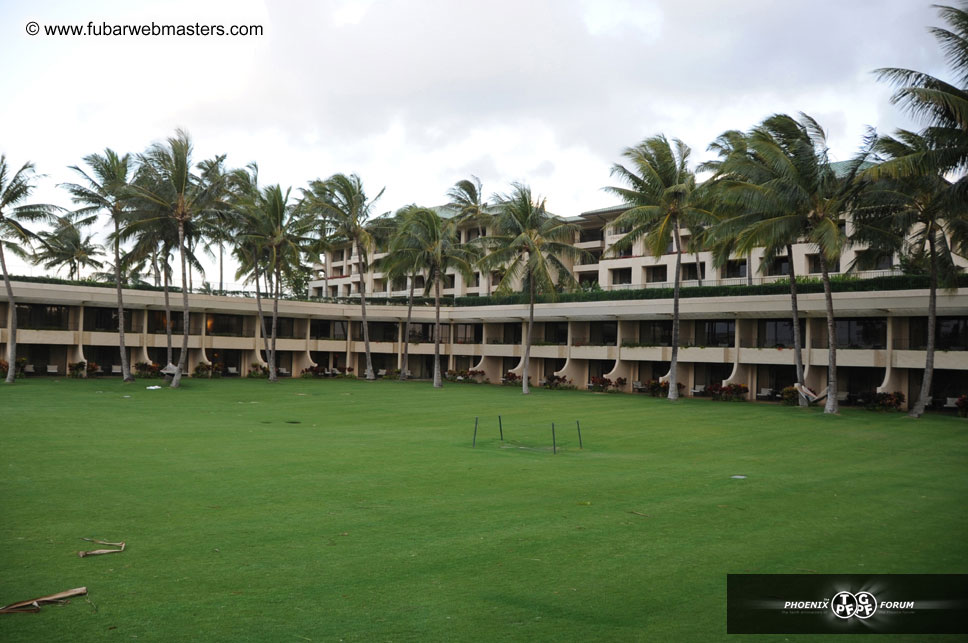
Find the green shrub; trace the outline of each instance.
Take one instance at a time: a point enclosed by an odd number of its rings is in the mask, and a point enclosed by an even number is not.
[[[865,407],[869,410],[890,411],[899,411],[905,400],[905,395],[898,391],[891,393],[881,392],[883,393],[875,393],[867,403]]]
[[[792,386],[788,386],[781,390],[781,399],[783,405],[791,406],[795,406],[799,404],[799,399],[798,401],[799,394],[796,388]]]

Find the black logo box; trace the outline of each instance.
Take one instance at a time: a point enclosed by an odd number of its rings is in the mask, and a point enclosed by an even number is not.
[[[934,634],[968,634],[968,574],[886,574],[862,575],[784,574],[727,574],[727,634],[873,634],[877,633]],[[851,593],[868,592],[876,598],[877,610],[867,618],[850,617],[844,618],[836,616],[830,604],[838,593],[847,591]]]

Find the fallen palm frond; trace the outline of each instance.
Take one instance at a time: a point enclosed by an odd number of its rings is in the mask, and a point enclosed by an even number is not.
[[[120,542],[116,543],[103,541],[90,538],[82,538],[82,540],[98,544],[111,546],[114,547],[119,547],[119,549],[102,549],[86,551],[79,551],[78,556],[82,558],[88,556],[116,553],[124,552],[125,546],[125,542]]]
[[[62,592],[15,603],[0,607],[0,613],[39,612],[42,605],[53,603],[63,604],[67,603],[70,597],[85,595],[87,591],[86,587],[80,587]]]

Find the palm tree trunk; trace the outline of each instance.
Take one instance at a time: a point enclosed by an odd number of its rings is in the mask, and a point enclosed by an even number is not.
[[[224,294],[224,245],[222,239],[219,239],[219,294]]]
[[[365,379],[370,380],[375,380],[372,364],[369,335],[366,311],[366,298],[365,275],[363,269],[363,260],[362,253],[358,240],[356,245],[358,256],[358,273],[360,276],[360,286],[361,308],[366,364]]]
[[[532,342],[532,333],[534,322],[534,316],[535,294],[534,280],[533,275],[529,277],[529,316],[528,327],[526,335],[525,351],[523,364],[522,383],[522,394],[526,395],[530,393],[529,386],[530,351]]]
[[[269,353],[269,382],[275,382],[278,380],[277,369],[277,354],[276,356],[277,334],[278,304],[280,293],[280,271],[277,265],[274,278],[274,291],[272,317],[271,346]]]
[[[415,279],[416,275],[411,275],[408,302],[407,321],[405,327],[405,331],[403,339],[404,347],[403,357],[399,380],[403,381],[407,378],[408,364],[409,340],[411,327],[413,300],[414,296]]]
[[[435,291],[435,332],[434,377],[433,384],[434,388],[442,388],[442,382],[440,366],[440,271],[438,269],[434,271]]]
[[[674,273],[674,287],[673,310],[672,333],[670,367],[668,380],[669,384],[668,399],[674,401],[678,399],[678,388],[677,369],[679,338],[679,306],[681,271],[682,248],[678,222],[675,223],[674,232],[676,247],[676,261]]]
[[[10,324],[7,341],[7,356],[8,368],[5,381],[7,383],[14,383],[16,375],[16,340],[17,322],[16,305],[3,251],[2,243],[0,243],[0,268],[3,272],[4,283],[7,295]]]
[[[161,278],[160,271],[158,266],[157,257],[153,254],[151,257],[150,261],[152,269],[153,278],[154,286],[158,286],[161,285]]]
[[[934,233],[932,229],[928,235],[930,270],[927,340],[925,366],[922,383],[917,402],[909,413],[909,417],[920,418],[931,400],[931,392],[933,376],[936,340],[937,293],[938,279],[938,270]]]
[[[830,414],[838,413],[838,400],[836,352],[836,323],[833,309],[832,294],[827,263],[824,252],[822,250],[818,254],[821,267],[825,298],[827,322],[828,346],[828,372],[827,395],[824,412]]]
[[[697,280],[698,284],[697,285],[701,287],[703,278],[702,273],[703,273],[702,269],[702,265],[700,262],[700,256],[698,250],[694,254],[696,261]]]
[[[264,347],[265,354],[267,361],[270,355],[269,338],[266,327],[265,318],[262,306],[261,295],[260,277],[257,260],[254,264],[256,291],[257,310]]]
[[[792,245],[787,245],[786,248],[789,261],[789,276],[791,299],[791,306],[793,326],[794,352],[794,358],[797,382],[800,386],[804,385],[802,354],[802,339],[800,334],[800,330],[798,306],[798,299],[795,268],[793,262],[793,252]],[[806,407],[810,404],[803,395],[798,396],[800,407]]]
[[[121,274],[119,241],[118,237],[119,233],[119,223],[117,218],[119,214],[115,212],[115,240],[114,244],[115,272],[115,276],[118,311],[118,321],[119,343],[123,382],[130,383],[136,380],[131,374],[125,342],[125,317],[121,281]]]
[[[172,331],[171,311],[169,289],[169,284],[168,265],[164,266],[164,285],[163,289],[164,293],[165,318],[166,332],[166,345],[167,349],[166,358],[167,359],[166,366],[173,364]],[[170,374],[165,374],[165,381],[170,382],[172,377]]]
[[[747,266],[746,265],[747,273],[747,285],[751,286],[753,285],[752,270],[752,253],[749,253],[746,258]]]
[[[186,255],[184,222],[179,221],[178,231],[182,273],[183,330],[182,346],[180,351],[178,364],[172,381],[170,385],[171,388],[178,388],[187,364],[187,360],[189,336],[189,295],[187,277],[187,259]]]

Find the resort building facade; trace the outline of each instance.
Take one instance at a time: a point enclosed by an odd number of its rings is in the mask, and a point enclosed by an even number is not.
[[[550,375],[564,376],[579,388],[586,388],[593,377],[623,378],[625,392],[640,390],[645,382],[667,376],[670,358],[672,302],[671,298],[544,303],[536,305],[529,377],[538,386]],[[747,294],[734,296],[684,297],[680,300],[681,330],[678,373],[687,395],[700,394],[710,384],[744,383],[751,399],[776,399],[780,390],[795,381],[789,294]],[[908,400],[916,396],[924,369],[928,291],[922,289],[834,292],[838,377],[844,402],[861,401],[875,392],[903,392]],[[15,307],[0,292],[0,348],[5,356],[13,315],[17,316],[17,352],[34,375],[66,375],[69,363],[96,362],[106,375],[120,372],[115,292],[111,287],[13,281]],[[361,374],[366,370],[359,302],[333,303],[283,300],[279,302],[278,361],[282,376],[295,376],[312,367]],[[522,377],[528,306],[488,304],[445,306],[441,312],[441,369],[482,371],[481,377],[497,384],[509,372]],[[265,364],[266,354],[254,297],[190,294],[188,373],[199,364],[223,364],[226,374],[244,376],[254,364]],[[432,306],[415,305],[409,337],[405,337],[406,305],[371,303],[367,308],[374,371],[401,369],[405,342],[409,343],[409,369],[413,378],[431,377],[433,371],[434,313]],[[968,391],[968,287],[939,292],[934,394],[939,403]],[[165,365],[167,340],[163,293],[158,290],[124,290],[126,343],[130,363],[149,362]],[[818,391],[826,386],[828,342],[823,293],[799,295],[806,385]],[[182,338],[182,312],[177,304],[172,311],[172,343],[176,362]]]

